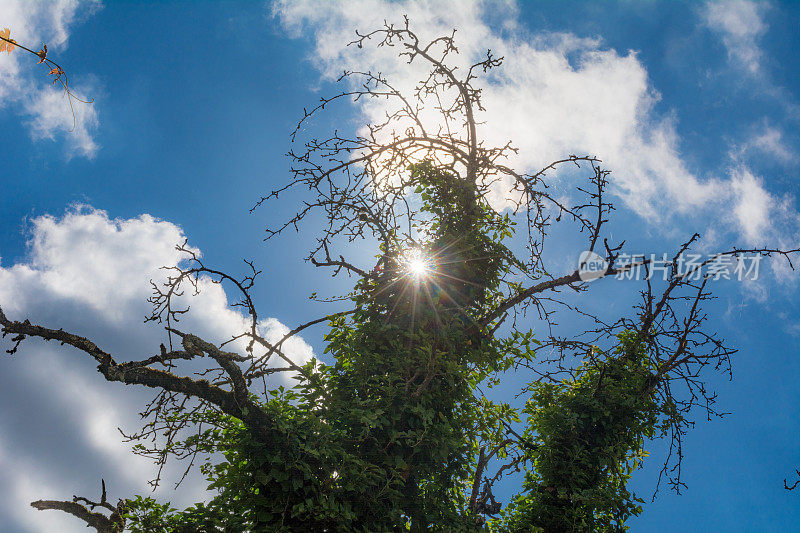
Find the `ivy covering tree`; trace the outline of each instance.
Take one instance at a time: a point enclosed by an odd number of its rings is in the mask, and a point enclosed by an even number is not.
[[[514,145],[488,146],[480,139],[480,75],[503,64],[491,54],[465,70],[453,67],[456,50],[453,34],[422,42],[406,22],[358,35],[352,45],[393,47],[402,59],[427,71],[411,94],[403,94],[379,73],[344,72],[345,90],[306,112],[293,136],[291,182],[261,199],[258,206],[294,189],[305,189],[307,197],[297,215],[267,232],[269,238],[302,226],[306,218],[321,213],[326,221],[307,259],[314,265],[354,279],[348,309],[301,324],[275,343],[262,336],[251,291],[259,270],[237,277],[205,265],[184,242],[187,263],[172,271],[165,285],[154,284],[152,321],[165,325],[170,343],[140,360],[121,361],[81,335],[0,315],[3,334],[11,337],[13,354],[27,337],[59,341],[92,357],[105,380],[153,388],[157,395],[143,412],[144,426],[132,436],[136,452],[154,458],[161,466],[170,457],[200,462],[214,498],[182,511],[143,495],[108,503],[104,482],[100,500],[36,501],[34,508],[71,512],[99,531],[366,531],[623,531],[629,518],[642,512],[642,502],[626,483],[645,458],[648,439],[667,437],[672,447],[661,473],[679,490],[681,445],[693,407],[716,415],[703,378],[706,368],[729,372],[732,350],[704,327],[703,302],[709,298],[703,264],[688,272],[678,272],[678,260],[697,240],[696,234],[675,252],[668,279],[659,288],[647,282],[634,314],[609,321],[593,317],[593,330],[577,336],[559,338],[548,326],[561,287],[588,294],[578,269],[557,276],[546,266],[544,245],[552,223],[574,224],[587,238],[587,250],[602,255],[609,275],[631,266],[615,266],[624,242],[610,243],[602,230],[613,208],[607,199],[610,174],[596,157],[570,155],[533,174],[518,173],[507,165]],[[250,327],[231,339],[204,339],[180,330],[177,296],[205,277],[227,284],[242,297],[235,305],[249,312]],[[395,106],[382,123],[369,124],[354,137],[296,138],[312,116],[340,100],[377,98]],[[328,325],[324,350],[334,363],[297,365],[284,350],[285,341],[311,327]],[[547,174],[568,163],[585,171],[577,205],[566,205],[548,193]],[[512,371],[530,378],[520,392],[524,406],[495,400],[491,392]],[[496,500],[495,485],[503,479],[520,484],[518,494],[505,506]],[[361,266],[344,254],[356,246],[374,250],[375,264]],[[517,326],[523,312],[531,310],[544,326],[534,331]],[[203,378],[180,372],[189,360],[205,364]],[[795,251],[733,249],[720,255],[791,253]],[[241,353],[227,351],[229,342],[246,338],[249,348]],[[500,190],[512,207],[501,211],[491,203]]]

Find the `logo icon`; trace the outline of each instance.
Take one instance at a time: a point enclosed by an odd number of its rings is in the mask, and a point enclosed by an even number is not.
[[[579,255],[578,271],[579,277],[583,282],[588,282],[605,276],[608,264],[605,259],[598,254],[592,251],[584,251]]]

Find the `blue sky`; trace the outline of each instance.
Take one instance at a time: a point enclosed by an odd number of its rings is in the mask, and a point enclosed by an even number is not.
[[[157,328],[141,325],[152,276],[179,259],[171,247],[185,236],[215,268],[242,273],[242,258],[255,260],[265,272],[255,292],[270,335],[336,309],[307,299],[314,290],[331,296],[347,289],[347,279],[331,280],[302,260],[315,233],[313,220],[300,232],[264,244],[264,228],[289,216],[304,198],[298,193],[248,213],[257,198],[288,180],[289,135],[304,109],[335,89],[330,77],[345,68],[378,69],[408,87],[414,74],[381,52],[343,48],[356,28],[366,30],[408,13],[421,34],[432,36],[455,28],[465,62],[490,47],[507,60],[486,82],[483,135],[494,142],[511,138],[521,151],[513,165],[530,171],[570,153],[597,155],[614,171],[615,215],[608,232],[638,253],[668,253],[696,230],[704,252],[754,245],[798,246],[800,230],[796,193],[798,189],[800,4],[771,2],[537,2],[511,3],[433,2],[245,3],[31,2],[0,0],[0,26],[31,48],[47,41],[52,57],[66,68],[75,92],[96,98],[92,106],[79,105],[75,132],[67,106],[32,59],[16,52],[0,57],[0,300],[7,314],[90,335],[125,358],[150,354],[164,336]],[[759,281],[716,283],[710,325],[741,351],[733,359],[733,378],[707,374],[726,419],[705,422],[703,414],[685,439],[682,497],[663,489],[632,524],[633,531],[786,531],[800,528],[800,494],[785,492],[782,480],[800,466],[798,360],[797,277],[781,263],[764,263]],[[130,459],[114,427],[135,428],[137,410],[148,394],[105,384],[77,354],[34,343],[13,357],[0,360],[0,523],[1,531],[85,530],[76,520],[30,510],[28,500],[96,494],[100,476],[105,477],[112,497],[143,493],[153,469],[147,462]],[[241,317],[226,307],[223,290],[210,285],[194,301],[187,328],[220,340],[241,325]],[[582,296],[581,304],[610,318],[629,313],[640,285],[603,279]],[[383,109],[342,105],[311,125],[321,131],[334,127],[351,132]],[[582,246],[573,229],[563,228],[548,252],[552,270],[572,271]],[[650,461],[633,479],[636,491],[649,502],[665,447],[654,441]],[[184,504],[202,496],[201,485],[194,477],[175,494],[168,483],[156,496]],[[322,353],[321,330],[308,334],[292,348],[298,359]],[[568,197],[575,185],[572,174],[553,177],[555,190]],[[560,324],[565,334],[581,325],[566,314]],[[366,260],[373,250],[361,248],[349,251]]]

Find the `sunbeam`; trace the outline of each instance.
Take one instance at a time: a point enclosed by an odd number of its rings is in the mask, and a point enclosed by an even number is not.
[[[425,252],[418,248],[414,248],[409,250],[405,253],[404,262],[408,275],[415,279],[420,280],[429,277],[433,270],[435,265],[431,258],[424,253]]]

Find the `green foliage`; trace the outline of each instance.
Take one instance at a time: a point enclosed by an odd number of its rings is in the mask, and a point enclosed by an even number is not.
[[[477,389],[497,385],[500,375],[522,361],[530,362],[538,342],[531,332],[515,331],[502,340],[481,319],[486,310],[500,301],[502,280],[518,265],[502,241],[515,233],[510,216],[496,214],[478,195],[473,185],[425,163],[411,167],[411,187],[419,197],[424,216],[417,224],[414,242],[395,238],[382,244],[380,272],[359,282],[352,296],[356,312],[332,319],[324,350],[336,361],[331,365],[308,364],[304,369],[308,377],[289,390],[274,390],[269,398],[253,398],[271,421],[268,438],[258,438],[243,422],[211,410],[190,414],[205,429],[182,444],[209,454],[202,469],[217,497],[180,512],[142,497],[128,502],[131,531],[479,531],[488,527],[470,499],[481,450],[494,449],[504,459],[510,446],[506,429],[521,418],[509,404],[490,402]],[[622,336],[616,354],[585,361],[572,381],[530,384],[523,463],[531,465],[522,492],[492,529],[515,531],[614,531],[642,508],[624,485],[643,457],[642,440],[654,434],[660,410],[648,388],[649,370],[646,355],[630,336]],[[435,264],[430,276],[417,279],[410,275],[404,260],[409,247],[419,247]]]
[[[518,495],[495,527],[496,531],[541,531],[554,532],[571,531],[602,532],[625,531],[625,520],[642,512],[643,501],[627,490],[626,483],[647,454],[642,448],[644,439],[653,437],[657,431],[666,429],[667,411],[652,394],[652,371],[645,350],[632,334],[619,335],[619,343],[615,353],[608,356],[597,351],[578,368],[575,378],[556,383],[540,382],[532,384],[532,395],[525,408],[529,423],[525,435],[530,441],[528,452],[533,468],[527,472],[522,495]]]
[[[356,313],[332,320],[325,351],[335,359],[335,365],[305,368],[313,378],[260,404],[274,422],[270,442],[258,442],[241,422],[211,411],[202,414],[207,430],[186,443],[209,453],[220,452],[225,461],[207,463],[202,467],[218,496],[206,506],[197,506],[177,514],[151,500],[133,500],[130,517],[138,530],[148,531],[147,524],[161,522],[176,530],[190,525],[198,530],[341,531],[396,531],[432,523],[440,531],[474,529],[474,522],[465,511],[477,440],[497,432],[500,418],[517,418],[509,406],[497,406],[475,397],[475,386],[497,371],[509,368],[511,361],[478,323],[479,316],[497,295],[500,279],[511,256],[500,240],[511,233],[511,222],[476,200],[474,187],[425,163],[409,169],[427,219],[416,228],[425,239],[425,251],[438,266],[430,280],[412,279],[404,262],[406,250],[383,248],[383,269],[379,277],[362,280],[353,296]]]

